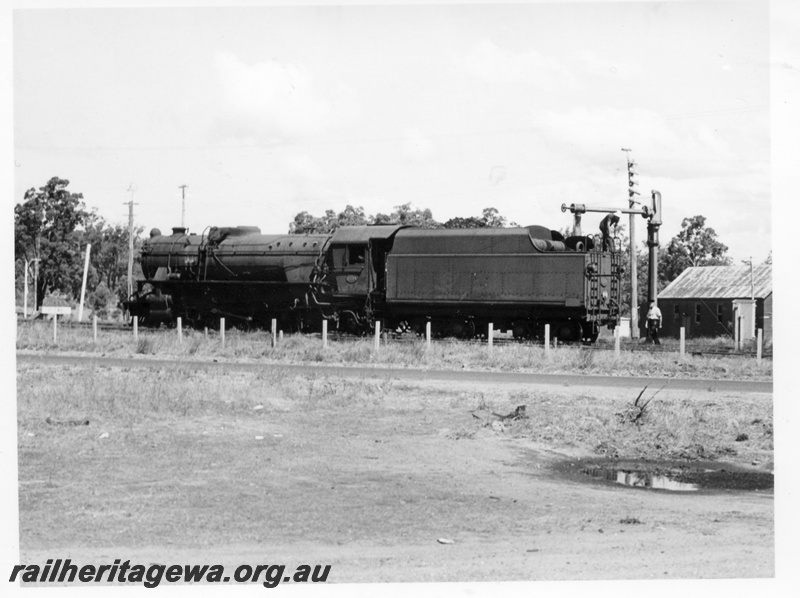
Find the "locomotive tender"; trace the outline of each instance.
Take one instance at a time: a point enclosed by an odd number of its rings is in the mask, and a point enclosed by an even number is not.
[[[420,229],[399,225],[343,226],[331,234],[263,235],[257,227],[211,228],[199,236],[177,227],[170,236],[154,229],[143,245],[140,259],[145,278],[125,306],[145,326],[171,325],[180,316],[187,325],[215,327],[223,316],[229,326],[268,327],[274,317],[285,330],[318,331],[324,318],[334,323],[334,328],[359,334],[370,330],[378,320],[385,330],[424,332],[429,320],[434,335],[467,338],[486,335],[491,322],[495,330],[512,331],[515,338],[541,338],[545,324],[551,324],[551,334],[563,340],[594,342],[600,326],[615,327],[619,322],[622,264],[619,252],[595,249],[592,237],[568,237],[542,227],[463,229]]]

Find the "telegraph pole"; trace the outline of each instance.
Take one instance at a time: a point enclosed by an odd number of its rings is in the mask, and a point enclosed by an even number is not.
[[[133,203],[133,198],[137,187],[131,182],[127,190],[131,195],[131,199],[127,202],[123,202],[129,206],[129,214],[128,231],[129,235],[128,272],[127,289],[129,298],[132,295],[133,281],[133,265],[134,243],[133,233],[134,231],[134,215],[133,206],[138,204]]]
[[[185,188],[188,186],[184,184],[185,185],[180,185],[179,187],[182,191],[182,204],[181,223],[181,227],[185,226],[184,222],[185,214]]]
[[[639,339],[638,294],[638,259],[636,248],[635,221],[635,215],[630,213],[629,220],[630,254],[631,284],[631,338],[635,339]],[[633,209],[638,202],[633,198],[640,193],[634,190],[634,186],[639,184],[633,178],[637,174],[634,170],[635,162],[630,157],[631,149],[625,148],[621,148],[626,154],[627,162],[629,209]]]

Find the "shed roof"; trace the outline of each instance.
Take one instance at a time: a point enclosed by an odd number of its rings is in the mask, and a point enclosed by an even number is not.
[[[749,264],[739,266],[718,266],[690,267],[683,272],[663,290],[659,294],[659,299],[679,298],[749,298],[751,294],[751,277]],[[755,298],[764,298],[772,293],[772,266],[767,264],[754,266],[752,280]]]

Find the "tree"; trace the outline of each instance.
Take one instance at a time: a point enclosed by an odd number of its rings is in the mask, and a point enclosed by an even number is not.
[[[492,207],[489,207],[484,209],[481,217],[470,217],[466,218],[458,217],[452,218],[444,223],[444,228],[451,229],[488,228],[501,228],[506,227],[507,219],[499,214],[498,210]]]
[[[324,217],[315,217],[305,211],[298,213],[290,225],[289,232],[293,234],[313,234],[328,233],[332,231],[332,223],[335,215],[329,209]]]
[[[684,218],[681,225],[682,229],[669,243],[663,256],[659,261],[659,271],[663,273],[664,278],[667,282],[671,282],[687,268],[695,266],[729,265],[732,261],[725,254],[729,248],[719,241],[714,229],[706,226],[706,218],[700,214],[691,218]]]
[[[426,208],[424,209],[414,208],[410,202],[396,207],[390,215],[380,214],[375,215],[373,222],[376,224],[388,224],[407,225],[422,228],[435,229],[442,228],[442,224],[432,218],[432,211]]]
[[[87,296],[87,306],[97,315],[103,319],[107,319],[114,311],[119,303],[119,299],[118,295],[109,289],[105,282],[101,281],[91,293]]]
[[[114,303],[127,299],[127,269],[129,245],[129,238],[128,227],[120,224],[111,225],[94,213],[90,213],[84,236],[85,241],[92,244],[89,278],[87,288],[92,289],[102,284],[106,289],[100,294],[106,298],[109,293],[117,299]],[[140,268],[138,256],[141,244],[140,235],[144,228],[140,226],[134,228],[134,278]]]
[[[373,219],[365,214],[363,207],[354,207],[348,204],[343,211],[337,214],[333,210],[327,209],[323,217],[315,217],[305,211],[298,213],[291,224],[289,232],[293,234],[330,234],[340,226],[350,226],[371,224]]]
[[[731,260],[725,255],[728,247],[717,240],[714,229],[705,227],[706,220],[702,215],[691,218],[685,218],[682,223],[682,230],[669,243],[666,247],[659,247],[657,251],[658,268],[657,279],[658,294],[687,267],[694,266],[729,265]],[[630,243],[624,224],[619,224],[617,236],[619,237],[623,255],[622,260],[625,270],[621,283],[622,314],[626,316],[630,313],[631,284],[630,273]],[[642,241],[637,250],[637,296],[638,306],[646,303],[649,290],[649,253],[646,241]]]
[[[347,205],[344,210],[337,215],[336,220],[336,224],[337,228],[341,226],[356,226],[369,224],[373,221],[372,217],[366,215],[363,207],[358,207],[356,208],[350,205]]]
[[[507,219],[499,214],[498,210],[492,207],[486,207],[482,213],[482,220],[487,228],[501,228],[505,227],[507,223]]]
[[[443,226],[447,229],[464,229],[485,228],[486,226],[485,222],[481,218],[473,217],[469,217],[465,218],[461,217],[454,217],[445,222]]]
[[[67,190],[68,180],[54,177],[38,190],[32,188],[25,192],[24,201],[14,207],[15,231],[15,258],[28,262],[38,258],[38,274],[35,290],[36,302],[39,306],[48,292],[58,290],[73,298],[80,293],[83,266],[82,253],[83,228],[88,222],[89,214],[85,209],[82,193],[72,193]]]

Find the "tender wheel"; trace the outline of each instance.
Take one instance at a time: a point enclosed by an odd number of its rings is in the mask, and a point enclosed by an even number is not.
[[[469,340],[475,337],[476,329],[474,321],[468,318],[467,320],[456,322],[458,325],[458,330],[456,334],[457,337],[464,340]]]
[[[515,322],[512,326],[512,335],[515,340],[522,341],[530,338],[531,334],[531,328],[527,322]]]
[[[427,319],[422,317],[416,317],[411,320],[410,325],[410,329],[414,331],[418,336],[424,336],[426,332]]]
[[[579,321],[569,321],[567,322],[561,322],[553,326],[554,335],[559,341],[566,342],[573,342],[580,341],[583,336],[583,327]]]
[[[583,325],[582,339],[585,344],[591,344],[595,343],[599,335],[599,329],[595,322],[584,322]]]

